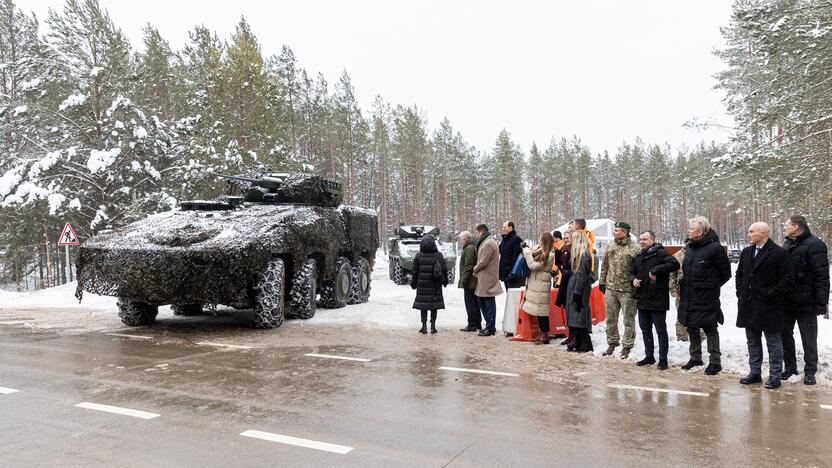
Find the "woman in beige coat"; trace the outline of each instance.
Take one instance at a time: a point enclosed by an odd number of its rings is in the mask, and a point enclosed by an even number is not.
[[[549,231],[541,234],[539,245],[533,250],[524,244],[523,249],[523,255],[531,273],[526,281],[526,289],[522,309],[527,313],[537,317],[541,333],[535,341],[536,344],[549,344],[549,309],[550,293],[552,282],[551,270],[555,257],[553,250],[554,239]]]

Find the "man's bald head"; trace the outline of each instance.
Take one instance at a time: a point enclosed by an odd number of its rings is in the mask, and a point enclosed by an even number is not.
[[[748,234],[748,239],[751,244],[761,247],[768,241],[770,234],[771,229],[768,223],[762,222],[755,222],[749,227]]]

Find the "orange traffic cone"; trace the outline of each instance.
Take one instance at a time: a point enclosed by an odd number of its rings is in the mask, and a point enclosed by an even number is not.
[[[604,294],[600,290],[599,286],[596,285],[592,288],[590,298],[590,306],[592,321],[593,325],[605,321],[605,309]]]
[[[538,338],[540,331],[537,318],[526,313],[522,308],[523,296],[524,292],[521,292],[521,307],[518,313],[516,332],[514,336],[508,339],[511,341],[533,341]]]

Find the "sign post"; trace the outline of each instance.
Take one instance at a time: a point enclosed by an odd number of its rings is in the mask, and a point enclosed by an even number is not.
[[[68,282],[72,282],[72,273],[70,259],[69,246],[74,245],[81,245],[75,233],[70,224],[67,221],[58,241],[58,246],[65,246],[66,262],[66,266]]]

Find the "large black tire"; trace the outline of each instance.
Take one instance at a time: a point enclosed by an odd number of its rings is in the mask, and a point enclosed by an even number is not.
[[[118,297],[117,304],[119,310],[118,314],[124,324],[128,326],[143,326],[153,324],[158,313],[158,306],[124,298]]]
[[[393,282],[398,285],[402,285],[407,283],[407,274],[401,266],[399,257],[395,257],[390,260],[390,277]]]
[[[333,280],[323,281],[320,291],[321,306],[327,308],[341,308],[345,306],[352,293],[353,280],[352,277],[352,269],[349,260],[344,257],[339,257],[336,264],[335,270],[335,276]]]
[[[203,314],[203,309],[201,304],[171,304],[171,309],[174,315],[179,316],[195,316]]]
[[[255,289],[253,327],[258,328],[265,328],[269,329],[281,326],[285,317],[285,271],[283,259],[274,259],[269,261],[266,270],[258,274],[257,283]]]
[[[317,263],[315,259],[307,259],[300,268],[294,275],[292,279],[292,285],[289,296],[290,302],[287,312],[287,318],[311,319],[316,313],[317,279]]]
[[[353,278],[352,293],[348,301],[348,304],[353,304],[366,303],[369,299],[371,284],[371,274],[369,261],[363,257],[359,257],[352,269]]]

